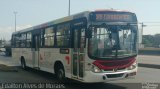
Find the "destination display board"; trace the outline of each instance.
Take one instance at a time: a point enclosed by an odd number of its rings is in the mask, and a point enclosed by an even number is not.
[[[137,21],[136,16],[134,13],[124,12],[92,12],[90,15],[90,19],[91,21],[106,22],[136,22]]]

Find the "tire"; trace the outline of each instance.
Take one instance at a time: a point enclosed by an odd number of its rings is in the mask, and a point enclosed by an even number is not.
[[[25,70],[26,70],[26,64],[24,59],[21,59],[21,68]]]
[[[56,72],[56,76],[59,81],[62,82],[65,80],[65,73],[63,68],[61,67],[59,67]]]

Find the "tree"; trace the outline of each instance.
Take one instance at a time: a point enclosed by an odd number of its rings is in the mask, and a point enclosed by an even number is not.
[[[160,43],[160,34],[155,34],[157,35],[143,35],[142,40],[142,45],[143,43],[145,47],[159,47]]]

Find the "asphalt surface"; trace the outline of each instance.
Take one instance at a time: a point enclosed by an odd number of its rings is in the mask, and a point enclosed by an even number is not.
[[[37,89],[37,88],[41,89],[45,88],[52,89],[150,89],[154,87],[154,89],[160,89],[160,79],[159,74],[160,76],[160,71],[158,68],[154,68],[153,65],[158,65],[159,67],[158,61],[160,64],[160,56],[148,56],[140,55],[138,61],[140,64],[144,64],[139,67],[138,72],[135,78],[119,80],[115,81],[111,81],[106,83],[100,83],[88,84],[82,83],[72,80],[68,79],[67,82],[63,83],[58,82],[56,78],[53,74],[28,68],[27,70],[24,70],[19,67],[14,67],[15,65],[19,65],[18,63],[11,59],[11,57],[0,56],[0,64],[5,64],[13,67],[13,68],[18,71],[0,71],[0,85],[2,88],[3,89],[23,89],[21,88],[28,89]],[[148,64],[152,66],[150,67],[144,67]],[[15,86],[13,85],[17,85],[17,87]],[[12,88],[10,87],[11,85],[12,87]],[[150,59],[151,61],[150,63]],[[23,88],[22,86],[23,84]],[[25,84],[25,88],[24,86]]]

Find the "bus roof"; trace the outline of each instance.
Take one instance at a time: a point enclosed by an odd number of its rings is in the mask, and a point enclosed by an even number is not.
[[[13,34],[15,34],[29,31],[36,29],[40,29],[41,28],[50,26],[56,24],[68,21],[75,19],[76,19],[84,17],[88,17],[89,15],[89,13],[94,12],[124,12],[133,13],[133,12],[121,10],[106,9],[102,10],[103,9],[99,10],[91,11],[86,11],[76,14],[69,16],[64,17],[59,19],[53,20],[39,25],[24,29],[19,31],[13,32]]]
[[[87,17],[87,16],[89,13],[89,11],[85,11],[83,12],[69,16],[64,17],[59,19],[54,20],[44,23],[43,23],[39,25],[27,28],[19,31],[13,32],[13,34],[22,33],[22,32],[31,31],[32,30],[41,28],[49,26],[60,23],[68,21],[75,19],[77,19],[83,17]]]
[[[95,12],[123,12],[134,13],[126,10],[122,10],[110,9],[98,9],[100,10],[95,10]]]

